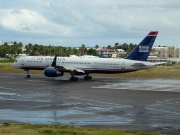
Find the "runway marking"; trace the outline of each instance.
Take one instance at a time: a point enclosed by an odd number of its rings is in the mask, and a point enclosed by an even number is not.
[[[94,102],[99,103],[111,105],[118,106],[122,106],[130,108],[133,108],[133,106],[129,105],[125,105],[112,103],[99,101],[95,100],[84,99],[72,97],[69,97],[72,99],[86,101]],[[148,110],[160,112],[167,113],[175,114],[180,115],[180,112],[175,112],[167,111],[159,110],[151,108],[144,108]]]
[[[30,82],[43,82],[41,83],[45,82],[49,82],[50,81],[45,81],[41,80],[43,81],[39,80],[38,81],[36,80],[27,80]]]
[[[0,87],[1,88],[7,90],[17,90],[19,89],[15,89],[6,87]]]
[[[4,92],[0,92],[0,95],[4,96],[8,96],[6,95],[11,96],[18,95],[16,93],[12,93]]]
[[[167,111],[159,110],[151,108],[144,108],[148,110],[160,112],[167,113],[175,114],[180,115],[180,112],[175,112]]]
[[[105,104],[117,106],[123,106],[124,107],[133,108],[133,106],[129,105],[125,105],[112,103],[99,101],[95,100],[84,99],[72,97],[69,97],[72,99],[86,101],[93,102]]]
[[[49,95],[49,94],[35,91],[24,90],[11,88],[5,87],[0,87],[1,88],[5,90],[17,91],[22,92],[28,93],[39,94],[45,94]]]
[[[152,89],[152,86],[151,88],[149,87],[142,88],[140,87],[126,87],[120,86],[122,87],[118,86],[120,87],[115,87],[111,85],[112,86],[106,85],[102,86],[94,86],[91,88],[96,88],[103,89],[101,88],[106,89],[113,89],[117,90],[115,89],[120,90],[127,90],[142,91],[150,91],[165,92],[180,92],[180,90],[176,88],[171,87],[173,88],[171,89],[166,88],[162,89],[156,88]]]

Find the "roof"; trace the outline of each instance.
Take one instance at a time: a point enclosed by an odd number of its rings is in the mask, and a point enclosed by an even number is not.
[[[111,52],[108,54],[123,54],[124,55],[128,53],[124,52]]]
[[[116,52],[112,49],[107,48],[103,48],[95,51],[100,52],[105,52],[103,51],[110,52]]]

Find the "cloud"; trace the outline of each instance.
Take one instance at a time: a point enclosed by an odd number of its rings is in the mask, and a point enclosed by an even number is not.
[[[43,16],[35,11],[25,9],[15,10],[9,9],[7,10],[0,10],[1,14],[2,13],[4,14],[0,16],[0,21],[3,28],[9,30],[26,34],[33,34],[49,36],[53,37],[54,36],[60,35],[63,37],[69,36],[70,29],[67,27],[63,25],[57,24],[49,20],[48,20]],[[59,32],[60,31],[62,32]]]
[[[89,1],[85,0],[78,0],[74,1],[70,0],[24,0],[25,1],[19,0],[14,1],[12,0],[8,0],[5,2],[2,0],[0,0],[0,23],[1,25],[0,29],[7,33],[11,32],[10,37],[18,37],[19,40],[22,35],[23,38],[32,39],[36,38],[43,42],[48,42],[48,40],[55,43],[58,41],[64,44],[69,43],[67,44],[73,43],[82,41],[85,42],[85,41],[89,44],[97,42],[101,42],[101,44],[110,44],[109,40],[118,42],[119,41],[124,40],[124,42],[135,42],[141,40],[141,38],[151,30],[156,30],[160,31],[160,40],[159,44],[163,44],[176,43],[180,42],[178,38],[179,34],[180,13],[178,5],[180,5],[180,1],[176,0],[172,1],[168,0],[158,0],[160,1],[153,0],[149,1],[141,0],[112,0],[93,0]]]

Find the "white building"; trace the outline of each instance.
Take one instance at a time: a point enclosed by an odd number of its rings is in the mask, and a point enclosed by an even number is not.
[[[4,42],[0,41],[0,45],[3,45],[3,43]]]
[[[160,58],[180,58],[180,45],[176,45],[178,46],[169,46],[161,49],[160,52]]]
[[[168,58],[169,56],[169,51],[167,50],[169,50],[166,46],[164,49],[163,47],[160,51],[160,58]]]

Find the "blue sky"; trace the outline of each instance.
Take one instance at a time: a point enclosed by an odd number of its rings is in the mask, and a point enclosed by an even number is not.
[[[77,47],[83,44],[89,47],[94,47],[96,44],[100,46],[114,45],[117,41],[119,44],[126,43],[133,43],[137,44],[152,30],[160,31],[154,46],[162,45],[176,45],[180,44],[180,12],[179,8],[180,4],[179,0],[114,0],[5,0],[0,0],[0,41],[5,42],[13,41],[22,42],[24,45],[30,43],[48,45],[57,45]]]

